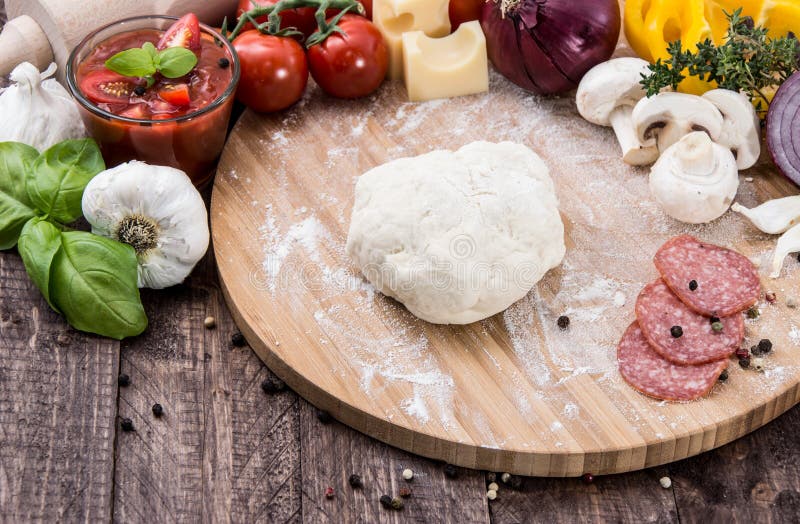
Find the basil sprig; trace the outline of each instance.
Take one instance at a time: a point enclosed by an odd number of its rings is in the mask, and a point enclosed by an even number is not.
[[[16,245],[29,276],[52,308],[77,329],[117,339],[140,334],[147,327],[147,318],[141,302],[137,282],[137,258],[131,246],[87,232],[70,230],[66,225],[81,217],[81,197],[88,182],[105,167],[98,145],[91,139],[62,141],[41,154],[29,146],[12,142],[0,143],[0,249],[8,249]]]
[[[149,88],[155,81],[154,76],[157,72],[169,79],[182,77],[189,73],[196,66],[198,59],[194,52],[184,47],[169,47],[160,51],[150,42],[145,42],[141,48],[133,48],[122,51],[107,59],[105,63],[106,68],[121,75],[131,77],[140,77],[146,80]]]

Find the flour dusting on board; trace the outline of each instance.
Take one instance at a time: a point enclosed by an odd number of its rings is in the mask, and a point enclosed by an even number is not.
[[[683,431],[697,421],[670,411],[674,404],[644,400],[624,384],[617,370],[616,345],[633,318],[635,300],[644,285],[658,277],[651,258],[660,245],[675,234],[690,233],[710,242],[740,250],[748,257],[769,262],[771,242],[731,212],[710,225],[690,226],[669,219],[649,196],[647,170],[624,165],[612,130],[602,130],[578,118],[571,98],[546,99],[529,95],[492,72],[490,94],[416,104],[401,102],[403,90],[390,84],[366,100],[342,102],[311,95],[285,119],[285,129],[260,146],[273,165],[276,193],[264,207],[260,230],[264,263],[255,281],[274,299],[311,309],[315,326],[309,331],[323,346],[334,344],[347,358],[331,363],[330,373],[343,376],[351,369],[359,370],[359,391],[371,398],[388,390],[404,392],[401,400],[383,414],[388,421],[407,416],[422,425],[439,425],[458,440],[464,438],[459,429],[468,421],[484,436],[490,434],[483,409],[459,400],[457,392],[471,388],[465,382],[476,378],[459,374],[459,358],[470,358],[507,379],[497,386],[519,412],[533,420],[534,403],[546,404],[560,421],[546,425],[544,440],[552,433],[552,447],[566,449],[570,444],[562,438],[569,421],[579,420],[588,427],[607,414],[594,413],[574,393],[574,385],[592,386],[611,399],[631,434],[639,434],[649,425],[662,425],[657,435]],[[549,272],[530,294],[499,315],[480,323],[485,338],[504,340],[505,350],[474,341],[479,350],[467,355],[464,348],[444,349],[436,342],[459,328],[432,326],[414,318],[401,305],[381,295],[355,271],[344,251],[354,185],[359,175],[382,161],[420,154],[443,145],[453,150],[477,139],[522,142],[544,157],[555,183],[568,236],[567,254],[562,266]],[[711,393],[734,397],[739,388],[763,396],[786,389],[797,376],[800,353],[800,330],[785,307],[760,303],[761,319],[748,322],[748,345],[770,337],[776,345],[763,373],[743,370],[737,365],[729,365],[730,379]],[[316,119],[321,113],[334,115],[326,132],[336,137],[337,148],[315,153],[293,135],[304,119]],[[298,161],[324,183],[325,193],[309,194],[298,209],[289,192],[294,176],[286,167],[291,159],[296,166]],[[759,203],[753,183],[742,184],[737,200],[748,207]],[[510,435],[492,434],[488,447],[504,444],[527,447],[529,442],[512,442]],[[639,411],[642,401],[655,413],[649,421]],[[558,317],[569,316],[570,327],[558,327]],[[507,99],[514,100],[514,111],[495,110],[508,106]],[[244,178],[244,173],[230,172],[231,179]]]

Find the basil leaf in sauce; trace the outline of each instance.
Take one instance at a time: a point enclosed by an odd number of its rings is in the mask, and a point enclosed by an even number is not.
[[[196,66],[198,59],[194,52],[182,47],[170,47],[159,52],[156,58],[156,65],[160,73],[167,78],[179,78],[189,73]]]

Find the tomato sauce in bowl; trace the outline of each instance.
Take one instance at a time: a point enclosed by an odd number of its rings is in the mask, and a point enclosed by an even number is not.
[[[205,185],[211,178],[225,141],[239,73],[238,59],[232,46],[208,27],[202,25],[198,41],[192,47],[199,60],[193,70],[183,77],[171,79],[155,73],[153,85],[148,86],[144,79],[124,76],[107,69],[105,61],[123,50],[140,47],[147,42],[158,45],[167,29],[176,21],[173,17],[150,16],[128,19],[103,27],[90,35],[73,51],[67,66],[68,84],[79,105],[82,117],[90,133],[99,144],[108,167],[135,159],[157,165],[167,165],[184,170],[198,187]]]

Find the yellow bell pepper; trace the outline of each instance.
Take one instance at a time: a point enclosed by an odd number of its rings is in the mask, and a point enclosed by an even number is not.
[[[624,18],[625,35],[633,50],[642,58],[650,62],[668,57],[667,48],[668,44],[678,39],[682,42],[684,49],[695,50],[697,44],[710,37],[717,45],[722,44],[729,25],[725,12],[731,13],[741,7],[743,16],[751,16],[756,24],[768,27],[770,36],[774,38],[784,36],[791,30],[800,35],[800,0],[626,0]],[[698,94],[717,87],[712,83],[704,82],[694,77],[689,77],[680,84],[679,91]]]

